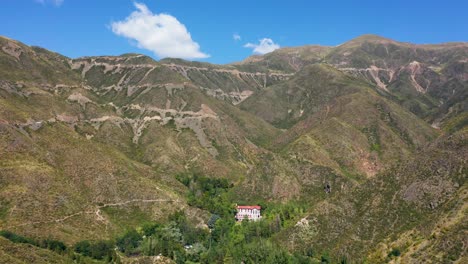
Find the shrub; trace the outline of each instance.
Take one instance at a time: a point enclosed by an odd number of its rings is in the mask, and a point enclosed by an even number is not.
[[[325,254],[321,256],[321,262],[322,264],[326,264],[331,263],[331,260],[329,255],[327,254]]]
[[[311,259],[308,257],[301,254],[297,252],[296,251],[293,255],[292,260],[291,262],[297,264],[307,264],[311,263]]]
[[[220,217],[220,216],[216,214],[212,214],[211,218],[209,219],[208,224],[207,224],[210,229],[214,229],[216,221],[221,218]]]
[[[110,260],[115,259],[114,252],[113,247],[114,249],[114,242],[106,240],[101,240],[92,242],[85,240],[86,241],[81,241],[75,244],[74,251],[83,255],[99,260],[105,259]]]
[[[81,241],[75,244],[74,249],[74,251],[83,255],[87,256],[91,256],[91,244],[89,241],[85,240],[83,241]]]
[[[161,224],[157,223],[147,223],[143,225],[142,228],[143,235],[148,237],[149,236],[156,234],[157,230],[161,228]]]
[[[9,231],[3,230],[5,231],[0,231],[0,236],[2,236],[14,243],[22,243],[29,244],[37,246],[39,246],[39,244],[33,239],[22,236]]]
[[[91,257],[97,259],[103,259],[107,257],[107,259],[112,259],[114,251],[113,249],[115,244],[111,242],[113,241],[100,240],[95,243],[91,245]]]
[[[397,257],[401,255],[401,253],[399,249],[398,248],[394,248],[388,255],[388,257]]]
[[[0,235],[14,243],[21,243],[28,244],[47,249],[54,251],[58,253],[62,253],[66,251],[67,247],[63,242],[57,240],[49,239],[45,239],[41,241],[40,242],[34,239],[22,236],[9,231],[0,231]]]
[[[184,173],[180,174],[177,174],[176,177],[177,180],[187,187],[189,187],[191,180],[190,176],[188,174]]]
[[[41,247],[49,249],[58,253],[63,253],[67,249],[66,245],[62,242],[57,240],[47,239],[46,239],[42,241],[41,246]]]

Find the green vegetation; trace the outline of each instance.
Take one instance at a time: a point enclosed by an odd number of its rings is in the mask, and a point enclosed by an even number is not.
[[[98,241],[89,241],[85,240],[79,242],[74,245],[74,251],[84,256],[90,257],[97,260],[103,260],[106,262],[112,262],[118,259],[118,258],[114,250],[115,246],[115,243],[111,241],[100,240]]]
[[[392,258],[393,257],[397,257],[401,255],[401,253],[400,249],[396,248],[394,248],[388,255],[388,257]]]
[[[229,184],[227,179],[210,178],[196,174],[190,175],[179,174],[176,178],[188,187],[190,191],[187,197],[187,201],[189,205],[207,210],[214,214],[225,216],[231,215],[235,212],[233,204],[229,202],[227,191],[233,186]]]
[[[193,262],[212,263],[227,261],[250,263],[311,263],[313,255],[310,250],[304,254],[297,252],[292,255],[283,249],[273,238],[277,234],[286,228],[291,227],[305,213],[305,207],[299,203],[276,204],[268,203],[261,203],[263,207],[262,214],[262,220],[255,222],[244,221],[236,224],[234,217],[234,201],[230,200],[229,189],[233,186],[225,179],[213,179],[195,174],[184,173],[176,176],[179,181],[189,188],[188,197],[189,204],[211,212],[212,214],[207,224],[211,231],[195,228],[189,223],[183,212],[178,212],[169,218],[170,222],[162,226],[158,224],[146,226],[142,228],[145,238],[140,243],[143,253],[153,255],[158,253],[171,258],[182,264],[186,259]]]
[[[116,244],[119,250],[127,255],[131,255],[134,254],[139,245],[139,241],[142,241],[142,236],[134,229],[130,229],[132,230],[127,231],[124,235],[117,239]]]
[[[39,242],[33,239],[22,236],[9,231],[2,230],[1,232],[0,230],[0,236],[2,236],[11,241],[15,243],[21,243],[30,244],[35,246],[39,246]]]
[[[119,259],[114,249],[116,244],[112,241],[106,241],[102,240],[96,241],[82,241],[75,244],[73,248],[68,248],[62,241],[51,239],[47,239],[39,240],[19,235],[12,232],[3,230],[4,231],[0,231],[0,235],[14,243],[18,243],[32,245],[32,246],[49,250],[68,258],[75,260],[78,260],[78,263],[89,263],[84,259],[80,259],[80,255],[97,260],[101,260],[107,263],[115,263]]]
[[[269,204],[265,206],[264,216],[262,220],[255,222],[244,221],[236,224],[233,213],[216,207],[219,204],[205,203],[200,197],[200,206],[207,206],[215,211],[220,212],[221,216],[214,213],[208,223],[210,230],[193,226],[182,211],[172,214],[165,223],[148,223],[136,229],[131,229],[114,240],[80,241],[69,250],[62,241],[47,239],[39,241],[3,230],[0,235],[15,243],[24,243],[54,251],[80,261],[79,255],[108,263],[118,261],[119,257],[114,248],[129,257],[136,256],[153,256],[162,255],[170,258],[179,263],[193,262],[208,263],[222,262],[228,260],[235,262],[256,263],[312,263],[314,254],[310,250],[304,254],[297,252],[292,255],[275,242],[273,237],[282,230],[293,225],[294,221],[304,213],[304,208],[294,204],[275,205]],[[204,190],[202,197],[208,195],[218,195],[229,188],[227,181],[199,176],[189,176],[191,185],[196,192]],[[187,177],[177,176],[183,181]],[[75,254],[71,254],[72,249]]]
[[[208,263],[216,263],[223,262],[228,260],[235,263],[241,262],[250,263],[312,263],[314,255],[310,251],[305,254],[298,252],[292,255],[273,240],[274,235],[279,233],[300,210],[292,206],[278,207],[274,206],[262,221],[253,222],[245,221],[236,224],[232,215],[217,219],[210,232],[206,229],[194,227],[183,212],[178,212],[170,216],[168,222],[164,224],[158,223],[149,223],[136,230],[130,230],[122,236],[117,239],[116,245],[121,252],[128,256],[142,255],[151,256],[162,255],[170,258],[179,263],[193,262]]]
[[[370,151],[375,151],[380,154],[381,154],[381,142],[380,135],[378,129],[379,129],[377,124],[375,124],[370,127],[367,128],[367,127],[363,129],[363,132],[367,135],[369,144],[370,146]]]
[[[0,232],[0,236],[1,236],[9,240],[14,243],[18,243],[27,244],[42,248],[51,250],[57,253],[62,254],[66,252],[67,250],[67,246],[62,242],[57,240],[49,239],[38,240],[31,238],[19,235],[9,231],[3,230],[1,231]]]

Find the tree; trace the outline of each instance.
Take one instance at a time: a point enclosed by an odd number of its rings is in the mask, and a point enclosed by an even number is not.
[[[208,224],[207,224],[210,229],[214,229],[215,228],[215,224],[217,220],[221,218],[220,216],[216,214],[212,214],[210,220],[209,218]]]
[[[62,242],[57,240],[48,239],[44,239],[46,240],[43,240],[41,247],[49,249],[54,251],[58,253],[62,253],[67,249],[66,245]]]
[[[79,242],[74,245],[74,251],[83,255],[99,260],[104,260],[102,259],[111,260],[115,260],[117,257],[114,251],[114,242],[106,240],[101,240],[92,242],[85,240]]]
[[[91,256],[91,245],[90,241],[86,240],[82,241],[81,241],[75,244],[74,249],[74,251],[83,255],[87,256]]]
[[[134,229],[130,229],[132,230],[127,231],[123,236],[118,239],[117,240],[116,244],[120,251],[126,254],[127,255],[134,253],[134,251],[139,245],[142,240],[142,236]]]
[[[101,260],[102,259],[112,259],[113,257],[114,249],[113,251],[114,244],[110,241],[103,240],[99,240],[92,244],[90,249],[91,257],[97,259]]]

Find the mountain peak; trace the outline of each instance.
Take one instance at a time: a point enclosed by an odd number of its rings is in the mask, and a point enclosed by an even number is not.
[[[382,44],[397,43],[397,42],[391,39],[383,37],[378,35],[372,34],[366,34],[357,37],[343,44],[337,46],[344,46],[344,45],[348,46],[352,45],[352,46],[356,45],[360,45],[364,43],[377,43]]]
[[[10,41],[19,42],[8,37],[0,35],[0,39],[7,40],[8,41]]]

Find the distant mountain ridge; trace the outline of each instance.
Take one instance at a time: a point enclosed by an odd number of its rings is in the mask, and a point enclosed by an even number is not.
[[[317,63],[329,64],[338,69],[367,81],[375,86],[381,94],[397,102],[419,116],[427,119],[439,127],[446,119],[446,115],[453,116],[466,110],[467,72],[468,43],[453,43],[417,45],[408,43],[399,42],[373,35],[365,35],[335,47],[315,47],[318,52],[308,52],[308,57],[301,54],[307,47],[281,49],[261,57],[254,61],[246,60],[240,65],[264,65],[290,72],[297,71],[306,65]],[[448,108],[458,109],[449,113]],[[310,54],[315,54],[312,58]]]

